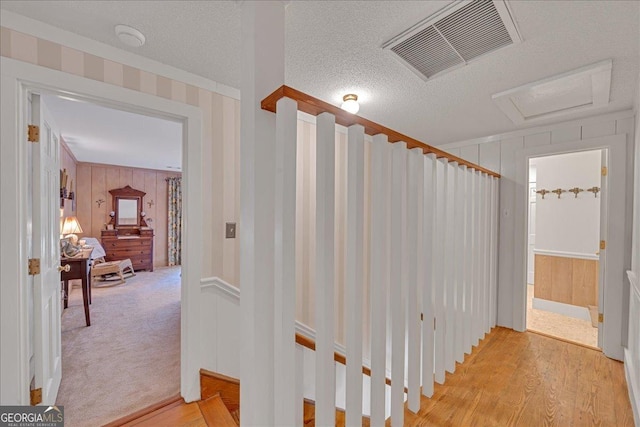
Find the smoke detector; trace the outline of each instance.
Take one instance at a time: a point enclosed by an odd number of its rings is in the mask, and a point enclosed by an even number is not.
[[[138,30],[130,26],[121,24],[115,26],[115,32],[119,39],[125,44],[132,47],[140,47],[145,44],[146,39],[144,35]]]

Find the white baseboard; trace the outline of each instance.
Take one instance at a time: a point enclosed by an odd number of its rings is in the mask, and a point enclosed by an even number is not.
[[[533,308],[547,311],[583,320],[591,321],[588,309],[585,307],[576,306],[568,304],[534,297],[532,303]]]
[[[624,364],[626,381],[628,386],[629,396],[633,412],[635,425],[640,427],[640,384],[635,380],[639,377],[635,374],[636,367],[633,366],[631,355],[629,350],[625,348]]]

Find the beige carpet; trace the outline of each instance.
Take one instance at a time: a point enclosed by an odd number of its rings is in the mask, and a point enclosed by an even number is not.
[[[534,285],[527,285],[527,329],[544,333],[571,341],[588,345],[593,347],[597,347],[597,328],[593,327],[591,321],[574,318],[543,310],[535,309],[532,306],[533,293]]]
[[[70,292],[69,306],[64,312],[62,318],[62,357],[63,377],[56,404],[65,406],[65,427],[99,426],[177,394],[180,387],[180,267],[158,268],[153,272],[140,272],[120,286],[93,289],[93,302],[90,307],[91,327],[85,327],[81,288],[74,286]]]

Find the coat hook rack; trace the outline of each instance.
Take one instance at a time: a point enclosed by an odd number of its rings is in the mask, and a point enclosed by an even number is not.
[[[101,206],[101,204],[105,203],[105,200],[101,199],[99,199],[95,201],[97,204],[99,209]]]
[[[557,194],[558,198],[559,200],[560,198],[562,193],[566,192],[567,191],[560,188],[556,188],[558,189],[552,190],[552,193]]]
[[[594,195],[594,197],[597,197],[598,192],[600,192],[600,187],[598,187],[594,186],[594,187],[588,189],[585,191],[592,192]]]
[[[542,195],[542,199],[544,199],[546,194],[550,193],[551,192],[545,189],[540,189],[542,190],[538,190],[535,192]]]
[[[576,187],[570,189],[567,191],[574,193],[575,198],[577,198],[578,194],[581,192],[585,191],[586,190]]]

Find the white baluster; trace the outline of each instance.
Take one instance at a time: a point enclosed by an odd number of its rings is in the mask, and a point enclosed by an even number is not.
[[[480,201],[481,197],[480,178],[480,172],[475,169],[473,173],[474,223],[474,242],[473,247],[474,251],[473,270],[473,320],[472,324],[473,330],[472,342],[476,347],[479,343],[480,335],[480,326],[482,317],[480,300],[482,294],[481,265],[481,247],[480,240],[481,222]]]
[[[456,188],[456,171],[458,167],[458,162],[449,162],[446,167],[447,181],[446,199],[445,236],[445,263],[445,280],[444,284],[445,294],[445,308],[446,312],[445,323],[445,366],[447,371],[452,373],[455,372],[455,356],[454,352],[455,342],[455,298],[454,267],[455,223],[454,219],[456,214],[455,196]]]
[[[390,201],[389,181],[390,175],[390,145],[385,134],[374,135],[371,147],[371,207],[370,230],[370,323],[371,345],[371,416],[370,420],[372,426],[382,426],[385,422],[385,402],[387,339],[387,301],[389,282],[389,238],[388,228],[389,222],[388,209]]]
[[[424,159],[424,168],[423,231],[423,254],[421,259],[424,267],[422,281],[423,285],[422,296],[423,327],[422,332],[422,394],[428,397],[433,396],[434,386],[434,322],[435,316],[433,302],[434,264],[434,226],[436,203],[434,186],[437,160],[435,154],[428,154]]]
[[[464,324],[464,349],[467,354],[471,354],[472,349],[473,307],[473,258],[474,254],[473,247],[474,225],[473,192],[473,170],[463,166],[465,174],[465,181],[466,185],[464,202],[465,206],[465,225],[464,248]]]
[[[492,241],[492,218],[491,214],[492,210],[491,177],[485,173],[484,177],[485,187],[485,196],[486,206],[485,213],[486,217],[485,222],[485,226],[486,230],[485,235],[485,305],[484,332],[488,334],[491,332],[491,310],[492,306],[491,304],[492,286],[491,281],[492,259],[491,255]]]
[[[444,384],[445,378],[445,294],[444,290],[445,282],[444,256],[445,248],[445,228],[447,212],[446,207],[445,198],[447,190],[447,159],[441,158],[436,163],[436,175],[435,188],[436,210],[433,256],[434,262],[434,279],[433,283],[434,289],[435,332],[435,381],[440,384]]]
[[[360,125],[354,125],[348,128],[347,163],[347,197],[346,252],[345,275],[345,311],[344,316],[346,328],[346,426],[362,425],[362,397],[363,389],[362,366],[362,328],[363,290],[364,285],[363,276],[364,220],[364,128]]]
[[[406,142],[397,142],[392,145],[391,156],[392,161],[391,178],[391,231],[390,248],[391,252],[390,273],[390,300],[391,304],[392,352],[391,418],[393,426],[402,426],[404,422],[405,341],[406,309],[407,250],[406,246],[407,238],[406,183],[407,155]]]
[[[495,328],[497,321],[497,271],[498,263],[497,265],[498,243],[498,228],[499,206],[499,180],[496,176],[492,178],[493,200],[492,227],[492,292],[492,311],[491,326]]]
[[[455,192],[456,204],[456,208],[454,222],[455,226],[454,249],[454,277],[456,301],[455,320],[455,358],[457,362],[464,363],[464,315],[463,311],[464,303],[464,280],[465,266],[464,248],[465,226],[465,205],[464,200],[465,196],[466,184],[464,166],[460,165],[455,169],[456,179],[456,188]]]
[[[413,413],[418,412],[420,405],[420,330],[421,326],[420,313],[420,302],[418,298],[418,284],[422,282],[422,278],[418,273],[418,267],[421,262],[423,225],[422,216],[422,205],[424,186],[424,161],[423,149],[415,148],[408,152],[407,185],[407,227],[409,231],[407,235],[407,328],[408,397],[408,407]]]
[[[296,344],[295,357],[295,368],[296,372],[295,379],[295,406],[296,404],[295,413],[295,426],[302,426],[304,421],[304,374],[305,370],[304,361],[304,347]]]
[[[486,284],[487,257],[486,250],[486,239],[487,235],[486,224],[486,182],[484,178],[484,173],[479,173],[479,193],[480,199],[479,204],[480,208],[479,220],[480,233],[479,240],[480,244],[479,249],[479,278],[480,290],[478,328],[478,337],[480,341],[484,338],[484,326],[487,313],[486,310]]]
[[[316,403],[315,408],[316,426],[335,426],[335,393],[334,336],[334,267],[335,263],[334,254],[335,240],[334,235],[335,213],[335,117],[327,112],[316,116],[316,284]]]
[[[296,370],[291,368],[295,363],[295,312],[296,296],[295,269],[296,185],[297,131],[297,102],[287,98],[281,98],[277,103],[276,125],[275,206],[274,282],[274,347],[278,355],[274,360],[274,398],[275,402],[274,419],[276,425],[291,425],[295,423],[296,406],[300,404],[295,395]]]

